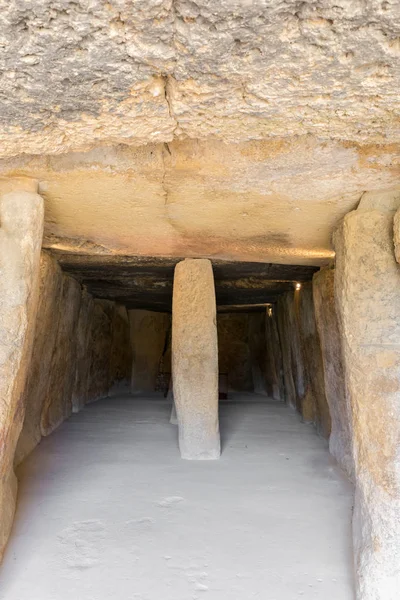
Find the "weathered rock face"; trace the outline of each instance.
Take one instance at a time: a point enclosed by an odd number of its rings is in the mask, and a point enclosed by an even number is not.
[[[351,479],[354,479],[354,464],[352,451],[351,426],[352,419],[348,396],[346,392],[341,341],[334,294],[334,286],[335,270],[331,268],[324,268],[314,275],[313,282],[313,294],[317,327],[321,344],[325,383],[325,391],[332,423],[331,432],[329,439],[329,448],[331,453]]]
[[[276,308],[270,307],[267,311],[265,323],[265,335],[266,349],[265,358],[266,362],[265,366],[267,390],[268,395],[277,400],[284,400],[285,394],[283,376],[282,351],[279,336],[276,315]]]
[[[302,284],[301,289],[286,293],[278,302],[277,313],[277,319],[282,352],[283,374],[286,401],[298,410],[305,422],[310,422],[314,423],[319,433],[325,437],[329,437],[331,426],[331,419],[325,393],[324,375],[320,342],[316,326],[311,283]]]
[[[167,146],[150,144],[139,149],[123,146],[98,148],[86,153],[76,153],[53,156],[22,156],[0,162],[0,190],[7,190],[18,177],[31,177],[39,180],[46,210],[45,247],[84,253],[182,257],[191,256],[291,264],[322,265],[332,259],[331,233],[338,221],[348,212],[354,209],[366,189],[383,189],[398,186],[398,147],[391,145],[361,147],[337,142],[321,142],[311,137],[271,139],[229,144],[214,139],[174,141]]]
[[[319,433],[324,437],[328,439],[331,431],[331,418],[325,392],[324,372],[320,340],[316,324],[313,296],[312,283],[303,284],[298,294],[299,299],[297,316],[301,342],[301,348],[305,369],[305,396],[306,400],[302,400],[302,407],[305,404],[312,407],[311,412],[315,412],[314,422]]]
[[[231,141],[262,138],[270,134],[283,136],[316,133],[322,137],[370,141],[398,140],[400,136],[394,115],[398,109],[396,69],[399,50],[396,3],[371,0],[366,8],[363,0],[310,2],[300,5],[294,0],[287,0],[279,4],[257,0],[245,3],[223,0],[217,4],[204,0],[198,2],[162,0],[108,3],[95,0],[88,9],[70,0],[62,3],[45,0],[34,4],[13,0],[2,5],[3,20],[0,31],[4,49],[2,56],[4,108],[3,153],[10,155],[23,152],[48,153],[81,150],[94,144],[129,143],[139,145],[153,141],[171,141],[174,135],[203,138],[211,135]],[[304,76],[317,72],[319,77]],[[369,128],[358,125],[369,122]]]
[[[110,374],[110,387],[121,382],[128,382],[131,376],[132,362],[132,354],[130,334],[130,329],[128,313],[125,306],[115,304],[114,308],[113,321],[112,325],[113,329],[111,351]]]
[[[286,402],[292,407],[297,409],[303,416],[301,399],[304,395],[304,368],[301,351],[299,332],[295,319],[295,297],[293,291],[285,294],[278,300],[277,307],[277,320],[282,356],[283,376]],[[308,421],[310,416],[306,413]]]
[[[28,370],[28,375],[24,391],[25,413],[23,427],[18,442],[14,463],[19,464],[33,449],[40,441],[42,435],[40,426],[42,407],[48,392],[50,371],[52,367],[53,356],[58,330],[58,322],[61,317],[63,276],[57,262],[46,253],[42,252],[40,262],[40,286],[39,301],[34,326],[35,334],[33,344],[34,351],[32,355]]]
[[[0,400],[0,560],[10,531],[15,508],[17,484],[13,468],[14,453],[24,417],[24,388],[31,354],[34,335],[34,322],[37,308],[40,274],[40,253],[43,229],[43,202],[41,197],[36,194],[28,192],[12,192],[0,197]]]
[[[81,289],[79,283],[70,277],[63,275],[62,282],[61,302],[57,308],[60,312],[57,333],[49,370],[47,390],[43,401],[41,417],[41,435],[48,435],[72,414],[72,395],[77,365],[76,361],[77,337],[76,333],[78,322],[81,298]]]
[[[210,261],[206,260],[187,259],[177,264],[174,278],[172,324],[172,365],[174,397],[179,427],[179,443],[182,459],[217,459],[220,455],[220,443],[218,409],[218,355],[215,294],[212,267]]]
[[[40,441],[42,436],[50,433],[75,411],[80,411],[87,402],[107,395],[113,384],[128,379],[131,366],[131,357],[128,320],[126,309],[114,303],[96,300],[72,278],[63,274],[55,259],[43,251],[40,264],[40,292],[35,323],[34,350],[29,366],[23,398],[26,405],[25,416],[14,459],[15,464],[19,464],[34,448]]]
[[[266,365],[266,339],[265,335],[266,331],[265,322],[265,312],[257,313],[249,314],[249,343],[252,369],[253,391],[259,394],[266,394],[267,390]]]
[[[90,340],[91,358],[89,374],[88,403],[97,400],[107,395],[110,386],[111,374],[110,368],[111,360],[111,352],[113,336],[113,323],[114,303],[110,301],[95,299],[94,301],[93,320],[90,335]]]
[[[171,318],[169,314],[143,310],[130,310],[129,316],[131,335],[132,355],[133,353],[131,387],[133,392],[150,392],[156,390],[156,383],[157,375],[160,370],[163,354],[167,349],[168,336],[171,328]]]
[[[92,358],[91,335],[91,330],[93,325],[94,305],[93,297],[84,289],[82,289],[79,316],[76,331],[76,358],[75,379],[72,394],[72,412],[79,412],[88,401],[89,385],[89,377]]]
[[[395,210],[389,210],[384,200],[367,193],[357,210],[347,215],[335,236],[336,262],[335,291],[343,348],[346,384],[351,404],[356,483],[355,508],[353,522],[357,595],[358,600],[396,600],[400,587],[399,541],[400,537],[400,487],[399,454],[400,410],[399,403],[400,363],[400,271],[395,259],[393,245],[393,219]]]

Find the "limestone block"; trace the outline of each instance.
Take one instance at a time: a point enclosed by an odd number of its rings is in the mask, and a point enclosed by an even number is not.
[[[12,192],[0,197],[0,441],[0,560],[3,554],[13,521],[17,489],[17,482],[13,468],[15,449],[24,420],[24,391],[27,371],[32,350],[39,289],[40,255],[43,231],[43,200],[39,195],[29,192]]]
[[[316,321],[321,345],[325,385],[325,391],[331,418],[331,434],[329,440],[329,448],[331,453],[352,480],[354,477],[354,465],[352,453],[351,428],[351,413],[349,401],[346,391],[341,341],[334,294],[334,286],[335,270],[331,268],[323,268],[313,276],[313,295]]]
[[[334,237],[336,256],[335,293],[343,351],[346,385],[351,403],[356,486],[355,505],[353,521],[357,600],[394,600],[399,597],[400,583],[400,465],[399,458],[400,410],[400,270],[395,258],[393,247],[393,223],[394,211],[364,205],[346,216]]]
[[[91,402],[108,395],[110,381],[111,348],[112,346],[112,329],[114,309],[114,302],[105,300],[95,299],[92,324],[89,344],[91,352],[88,394],[88,401]]]
[[[56,340],[49,370],[47,391],[43,401],[41,420],[41,434],[47,436],[72,414],[72,394],[75,381],[76,365],[77,329],[81,298],[81,288],[78,282],[71,277],[63,274],[61,300],[58,310],[60,312]]]
[[[220,443],[218,409],[218,352],[216,318],[216,306],[213,273],[210,260],[201,259],[187,259],[177,264],[175,269],[173,293],[172,340],[172,367],[174,395],[179,427],[179,443],[182,459],[217,459],[220,455]]]
[[[19,464],[34,448],[40,442],[41,436],[40,426],[43,401],[47,394],[54,350],[57,336],[59,319],[61,314],[62,290],[63,275],[57,261],[45,252],[42,252],[40,262],[40,289],[33,345],[34,350],[30,363],[24,392],[25,404],[25,414],[23,426],[18,442],[15,458],[15,464]]]
[[[84,289],[82,291],[79,315],[76,331],[76,362],[75,377],[72,395],[72,408],[73,412],[79,412],[88,401],[90,368],[92,356],[91,347],[91,337],[90,335],[93,322],[94,302],[92,295]]]
[[[132,391],[137,392],[149,392],[155,390],[156,380],[164,350],[166,346],[168,333],[171,321],[170,315],[162,313],[144,310],[130,310],[129,315],[131,334],[132,353],[133,357],[132,364]]]

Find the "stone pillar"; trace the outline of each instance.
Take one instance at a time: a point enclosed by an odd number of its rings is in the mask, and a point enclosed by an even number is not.
[[[172,360],[173,388],[179,428],[179,443],[182,459],[217,459],[220,455],[220,442],[218,412],[218,352],[216,318],[216,304],[212,266],[210,260],[198,259],[187,259],[177,264],[175,270],[173,292],[172,333]]]
[[[0,197],[0,561],[11,529],[14,514],[17,488],[17,482],[13,468],[15,449],[24,418],[24,390],[27,370],[31,356],[37,307],[40,276],[40,254],[43,230],[43,199],[34,192],[14,191]]]
[[[400,205],[400,195],[364,194],[358,209],[347,215],[334,236],[336,255],[335,291],[345,367],[345,380],[351,404],[356,488],[353,523],[357,600],[395,600],[399,598],[400,582],[400,269],[395,260],[393,242],[393,218],[395,209]]]
[[[351,427],[351,414],[349,401],[345,386],[341,340],[335,302],[334,289],[335,270],[331,268],[323,268],[313,276],[313,293],[316,321],[321,345],[325,385],[325,392],[331,417],[331,433],[329,439],[329,448],[332,455],[352,480],[354,479],[354,468],[352,452]]]

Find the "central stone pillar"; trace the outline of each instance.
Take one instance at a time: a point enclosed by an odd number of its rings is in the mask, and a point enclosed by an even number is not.
[[[172,367],[174,396],[179,428],[179,445],[182,458],[195,460],[220,458],[220,442],[218,412],[218,352],[216,318],[216,305],[213,274],[211,261],[203,259],[186,259],[176,265],[174,278],[172,320]]]
[[[395,259],[393,241],[393,217],[400,202],[400,194],[393,197],[388,194],[364,194],[358,209],[348,214],[335,235],[334,242],[336,257],[335,291],[343,350],[346,389],[349,395],[351,410],[356,490],[353,523],[357,600],[397,600],[400,596],[400,268]]]

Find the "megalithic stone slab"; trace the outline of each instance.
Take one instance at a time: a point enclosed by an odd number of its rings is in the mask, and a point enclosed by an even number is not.
[[[216,307],[213,272],[211,262],[205,259],[186,259],[176,265],[174,278],[172,322],[172,365],[174,397],[179,427],[179,445],[182,458],[195,460],[218,459],[220,455],[220,441],[218,411],[218,351],[216,317]]]
[[[14,472],[13,465],[15,450],[24,419],[24,391],[28,367],[32,351],[40,281],[40,255],[43,231],[43,199],[35,193],[22,191],[15,191],[0,197],[0,561],[12,526],[16,500],[17,482]]]
[[[363,196],[358,209],[348,214],[333,237],[336,254],[335,292],[342,342],[346,387],[348,391],[351,408],[356,490],[353,523],[357,600],[397,600],[400,596],[400,323],[400,268],[396,261],[393,243],[393,220],[400,198],[393,207],[388,204],[388,197],[370,193]]]

